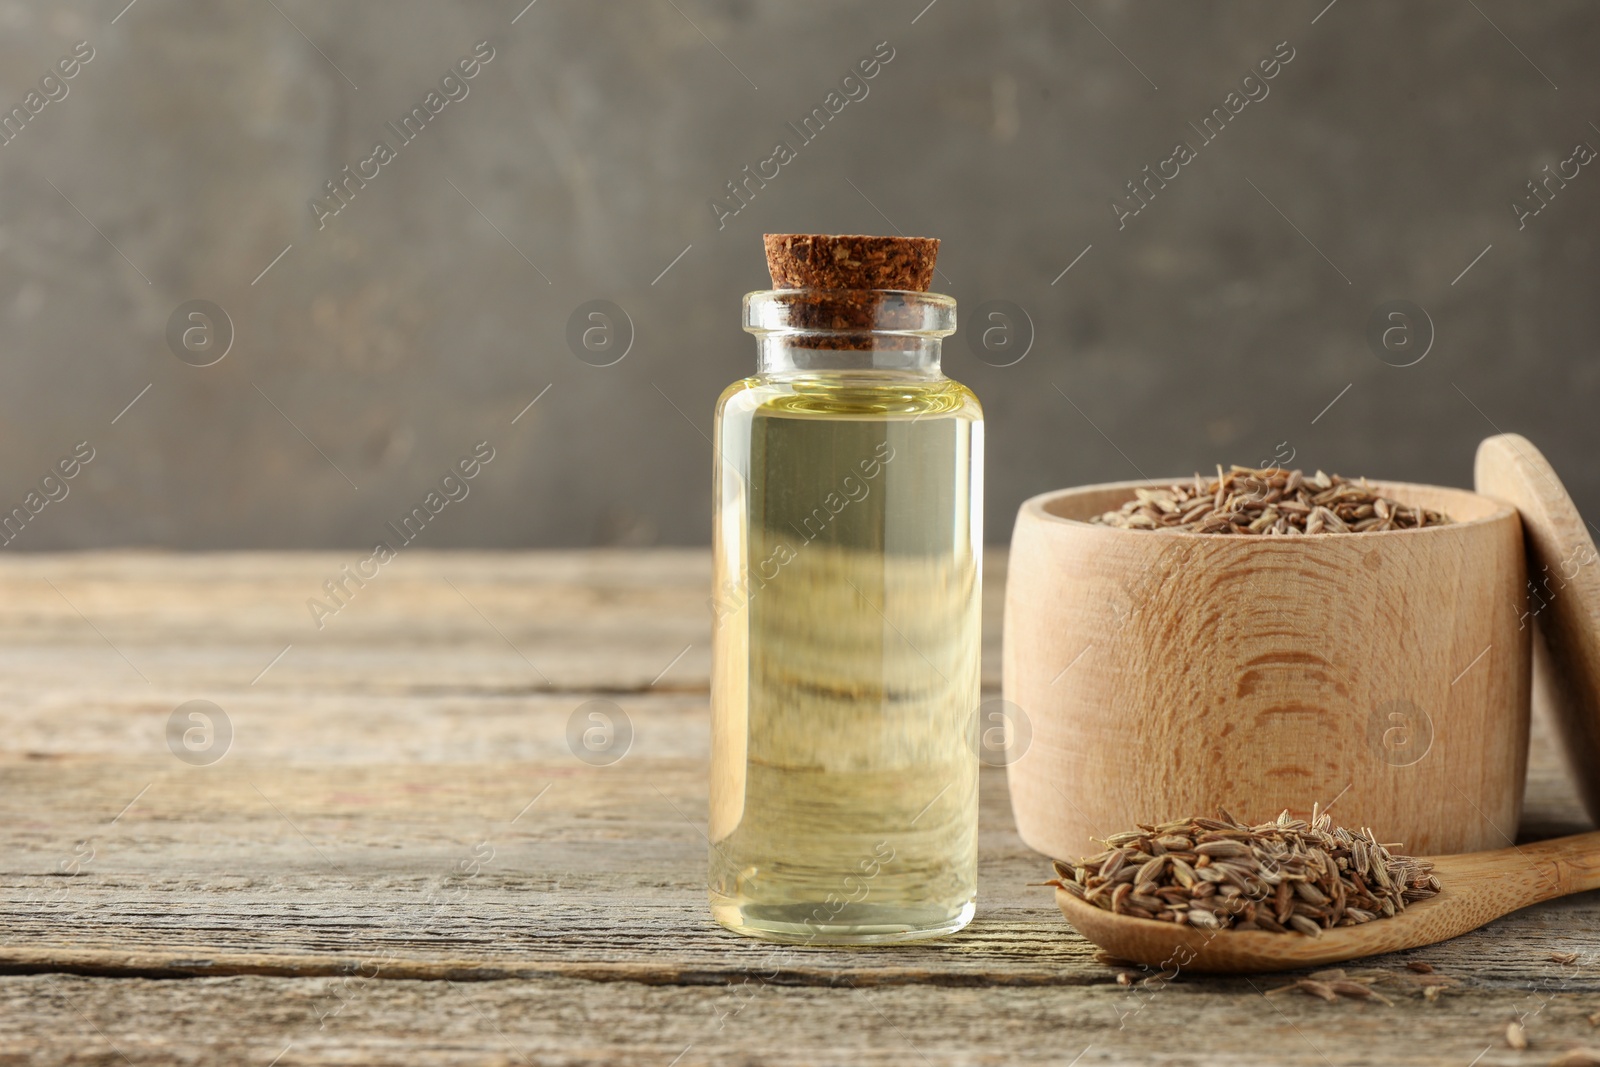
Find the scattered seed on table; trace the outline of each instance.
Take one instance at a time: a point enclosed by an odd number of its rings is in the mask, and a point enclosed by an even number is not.
[[[1329,984],[1311,979],[1302,979],[1293,984],[1295,988],[1308,995],[1318,997],[1329,1002],[1335,1002],[1339,1001],[1339,996]]]
[[[1600,1049],[1583,1047],[1572,1049],[1558,1056],[1550,1061],[1550,1067],[1600,1067]]]

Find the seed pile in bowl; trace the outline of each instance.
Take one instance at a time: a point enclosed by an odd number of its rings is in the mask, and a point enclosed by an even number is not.
[[[1131,529],[1164,529],[1199,533],[1285,535],[1381,531],[1443,525],[1452,521],[1441,512],[1401,503],[1378,494],[1364,479],[1352,480],[1318,471],[1308,478],[1302,471],[1271,467],[1261,469],[1234,466],[1225,474],[1219,464],[1215,480],[1196,474],[1191,482],[1174,484],[1164,489],[1135,489],[1136,498],[1089,521],[1095,523]]]
[[[1313,807],[1311,822],[1292,818],[1286,810],[1274,821],[1248,827],[1221,810],[1219,819],[1191,818],[1118,833],[1103,840],[1108,850],[1074,864],[1054,861],[1058,879],[1047,882],[1090,904],[1115,913],[1209,929],[1254,930],[1320,936],[1324,929],[1357,924],[1395,915],[1410,903],[1436,894],[1441,886],[1428,861],[1392,854],[1368,828],[1357,834],[1332,824],[1331,816]]]

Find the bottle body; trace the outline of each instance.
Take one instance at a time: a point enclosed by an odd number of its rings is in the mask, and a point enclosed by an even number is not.
[[[823,369],[777,358],[724,393],[717,411],[710,890],[713,917],[731,929],[769,939],[808,943],[868,943],[934,936],[961,928],[972,916],[976,886],[978,763],[973,737],[980,682],[982,415],[974,394],[937,371],[937,338],[931,339],[933,363],[905,368],[904,345],[887,361],[833,354]]]

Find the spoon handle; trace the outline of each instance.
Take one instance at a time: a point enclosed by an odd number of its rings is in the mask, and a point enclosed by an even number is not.
[[[1499,850],[1451,858],[1452,875],[1466,877],[1502,899],[1503,913],[1543,901],[1578,892],[1600,888],[1600,830],[1525,844]]]
[[[1548,840],[1521,847],[1521,851],[1528,855],[1542,872],[1546,872],[1555,889],[1550,896],[1558,896],[1600,888],[1600,830]]]

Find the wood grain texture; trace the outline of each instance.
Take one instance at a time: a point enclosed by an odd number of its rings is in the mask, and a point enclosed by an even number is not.
[[[1414,855],[1474,851],[1503,845],[1502,827],[1517,825],[1524,776],[1530,684],[1528,631],[1518,625],[1525,578],[1519,524],[1511,508],[1464,491],[1377,482],[1374,487],[1391,498],[1444,511],[1457,521],[1449,525],[1391,532],[1268,538],[1121,529],[1084,522],[1132,497],[1134,482],[1044,494],[1023,504],[1015,527],[1006,613],[1005,695],[1032,723],[1032,745],[1010,768],[1015,813],[1025,842],[1069,861],[1096,850],[1090,839],[1146,822],[1213,814],[1219,806],[1252,823],[1338,800],[1337,818],[1353,826],[1370,826]]]
[[[709,683],[710,559],[704,550],[403,553],[362,588],[353,587],[338,613],[315,620],[307,601],[329,602],[324,586],[361,558],[361,553],[225,553],[181,555],[133,552],[8,556],[0,566],[0,669],[12,688],[59,693],[90,682],[119,686],[148,683],[158,690],[204,695],[204,689],[381,693],[528,692],[539,689],[614,692],[648,689],[705,692]],[[984,566],[996,579],[985,591],[985,685],[999,685],[999,628],[1006,553],[990,549]],[[294,647],[252,686],[251,682],[288,644]]]
[[[1586,1013],[1600,1008],[1600,904],[1591,893],[1532,907],[1450,942],[1409,953],[1462,980],[1435,1004],[1405,986],[1394,1008],[1259,996],[1277,980],[1188,977],[1160,990],[1120,987],[1053,905],[1047,863],[1016,836],[1003,771],[983,772],[978,917],[958,936],[932,944],[868,950],[785,949],[732,936],[711,923],[705,906],[707,722],[703,553],[407,556],[403,596],[374,583],[302,648],[304,599],[339,557],[94,555],[0,560],[0,667],[8,685],[0,707],[0,1062],[205,1063],[300,1063],[615,1063],[888,1062],[1065,1064],[1091,1043],[1080,1063],[1376,1063],[1397,1047],[1414,1063],[1470,1063],[1514,1012],[1538,1012],[1529,1029],[1552,1049],[1587,1039]],[[1588,827],[1542,716],[1537,719],[1523,829],[1544,836]],[[163,729],[175,705],[198,696],[216,701],[234,722],[233,748],[213,766],[187,766],[167,749]],[[566,748],[565,723],[578,703],[612,699],[634,724],[633,747],[611,767],[585,766]],[[1264,1016],[1276,1039],[1254,1049],[1194,1049],[1173,1030]],[[1005,561],[989,559],[986,628],[994,636]],[[1580,952],[1578,965],[1551,963],[1557,951]],[[450,582],[482,609],[493,626],[461,602]],[[288,641],[295,648],[250,684]],[[557,681],[541,685],[522,655]]]
[[[1119,987],[1105,967],[1096,983],[1075,990],[906,986],[870,989],[798,988],[756,981],[720,986],[597,985],[575,980],[443,982],[237,977],[171,982],[47,975],[0,979],[0,1062],[105,1067],[234,1063],[286,1067],[327,1064],[678,1067],[814,1064],[878,1067],[1038,1064],[1084,1067],[1108,1065],[1315,1067],[1350,1064],[1440,1067],[1543,1065],[1563,1049],[1598,1040],[1587,1018],[1600,995],[1592,970],[1551,964],[1536,987],[1467,976],[1433,1003],[1422,1001],[1417,976],[1392,968],[1380,988],[1395,1004],[1327,1003],[1297,994],[1263,996],[1285,982],[1280,976],[1177,982],[1159,990]],[[1521,1012],[1534,1047],[1516,1054],[1503,1045],[1505,1023]]]
[[[1600,565],[1591,531],[1548,461],[1524,436],[1503,433],[1482,442],[1476,456],[1475,479],[1480,492],[1515,506],[1523,518],[1530,579],[1527,613],[1522,622],[1530,621],[1542,642],[1537,664],[1555,691],[1555,707],[1569,763],[1577,776],[1589,815],[1600,820]]]

